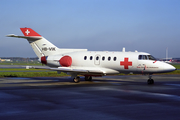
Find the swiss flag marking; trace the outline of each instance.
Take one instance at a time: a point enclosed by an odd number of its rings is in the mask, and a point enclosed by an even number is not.
[[[25,36],[36,36],[41,37],[41,35],[40,35],[36,32],[30,28],[20,28],[24,35]]]
[[[132,62],[128,61],[129,58],[124,58],[124,61],[120,61],[120,65],[125,67],[123,68],[125,69],[129,69],[128,66],[132,66]]]
[[[29,30],[28,32],[28,29],[24,32],[28,35],[30,32]]]

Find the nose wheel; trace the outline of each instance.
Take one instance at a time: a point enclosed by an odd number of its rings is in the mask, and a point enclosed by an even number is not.
[[[149,80],[148,78],[147,84],[154,84],[154,80],[152,79],[152,75],[149,75]]]
[[[150,84],[154,84],[154,80],[152,79],[148,79],[147,83]]]

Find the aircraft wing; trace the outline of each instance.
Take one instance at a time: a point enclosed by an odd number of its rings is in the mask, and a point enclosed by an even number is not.
[[[69,68],[65,67],[61,67],[57,68],[50,68],[50,70],[59,71],[66,72],[70,72],[83,73],[90,73],[103,74],[103,72],[102,71],[97,69],[96,71],[96,69],[92,70],[91,68],[91,70],[83,69]]]
[[[97,69],[89,69],[89,71],[86,67],[85,69],[79,68],[65,67],[60,67],[56,68],[50,67],[38,66],[40,67],[34,66],[26,66],[30,68],[40,69],[44,69],[56,71],[65,72],[69,72],[84,73],[98,73],[103,74],[103,72],[101,70]]]
[[[45,69],[54,71],[65,72],[71,72],[83,74],[91,74],[106,75],[107,73],[110,74],[108,73],[112,74],[116,74],[120,72],[111,69],[101,68],[87,67],[60,67],[56,68],[50,67],[41,66],[37,67],[29,66],[29,68],[41,69]]]

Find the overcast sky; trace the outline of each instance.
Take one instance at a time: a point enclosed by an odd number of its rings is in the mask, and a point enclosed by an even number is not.
[[[168,57],[180,57],[180,0],[0,0],[0,57],[37,57],[26,40],[23,39],[4,37],[9,34],[23,35],[19,28],[22,27],[29,27],[31,28],[57,46],[61,48],[86,48],[92,51],[121,51],[124,46],[127,51],[136,51],[147,52],[158,58],[165,58],[166,54],[166,48],[168,48],[169,53]]]

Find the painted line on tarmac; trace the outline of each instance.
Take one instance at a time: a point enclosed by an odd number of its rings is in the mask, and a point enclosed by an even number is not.
[[[150,96],[154,97],[152,96],[157,97],[163,97],[167,99],[170,99],[180,101],[180,96],[176,95],[161,93],[154,93],[141,91],[131,90],[126,91],[128,90],[124,90],[113,88],[105,88],[104,90],[112,90],[122,92],[126,92],[136,94],[140,94],[146,97],[146,96]],[[101,90],[103,90],[103,89],[102,87]]]
[[[120,79],[108,78],[96,78],[93,80],[110,80],[114,81],[112,80],[119,81],[136,81],[134,80],[130,80],[124,79]]]
[[[180,84],[164,84],[167,85],[173,86],[180,87]]]

